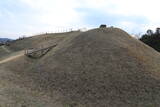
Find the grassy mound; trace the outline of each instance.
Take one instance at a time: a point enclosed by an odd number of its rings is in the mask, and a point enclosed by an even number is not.
[[[20,79],[17,83],[34,90],[38,90],[40,92],[44,92],[51,97],[55,98],[55,91],[62,97],[58,97],[56,101],[60,101],[64,106],[75,107],[121,107],[154,107],[160,106],[160,79],[159,75],[160,67],[160,58],[159,53],[137,40],[133,38],[125,32],[119,29],[115,28],[103,28],[101,29],[96,29],[76,35],[69,36],[59,42],[57,47],[53,49],[46,55],[40,59],[36,60],[23,57],[11,62],[5,66],[15,74],[20,75]],[[20,66],[17,68],[15,68],[15,64]]]

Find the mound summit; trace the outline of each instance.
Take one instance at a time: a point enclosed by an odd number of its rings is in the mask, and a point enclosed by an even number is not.
[[[8,62],[8,64],[2,66],[15,75],[19,75],[16,81],[13,79],[16,84],[27,89],[33,90],[39,93],[43,93],[51,99],[47,102],[52,102],[58,104],[63,104],[59,107],[99,107],[156,107],[160,106],[160,56],[158,52],[135,39],[128,34],[122,30],[117,28],[100,28],[80,33],[76,35],[71,35],[64,38],[64,39],[57,42],[58,45],[40,59],[32,59],[25,56],[20,57],[13,61]],[[54,105],[56,107],[60,105]],[[32,105],[35,107],[37,105]]]

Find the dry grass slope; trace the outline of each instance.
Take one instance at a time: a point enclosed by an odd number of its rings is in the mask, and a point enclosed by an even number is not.
[[[39,59],[31,59],[24,56],[18,58],[17,60],[11,61],[3,65],[3,69],[11,72],[19,78],[17,79],[12,79],[13,83],[21,87],[24,87],[38,93],[44,93],[48,97],[47,101],[53,104],[61,104],[55,106],[58,107],[101,107],[159,107],[160,105],[160,57],[159,53],[137,40],[133,38],[125,32],[117,28],[103,28],[101,29],[94,29],[87,32],[82,33],[78,34],[77,33],[66,37],[58,42],[58,46],[54,48],[43,57]],[[55,43],[53,39],[52,43]],[[38,107],[36,104],[34,107]],[[18,67],[14,66],[18,65]]]
[[[45,35],[47,34],[38,35],[26,38],[21,40],[13,41],[8,48],[14,51],[18,51],[30,48],[36,48],[41,46],[45,46],[44,47],[49,45],[50,46],[54,44],[52,43],[56,44],[61,41],[68,36],[72,35],[76,35],[80,33],[79,31],[73,31],[75,32],[61,33],[49,34]]]

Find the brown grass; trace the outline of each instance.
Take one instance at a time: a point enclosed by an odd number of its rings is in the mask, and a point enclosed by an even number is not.
[[[25,57],[18,58],[17,60],[11,61],[3,65],[3,69],[7,69],[15,75],[20,75],[19,80],[12,80],[14,83],[24,87],[28,89],[28,88],[39,93],[43,93],[47,96],[53,100],[48,99],[48,102],[59,103],[63,106],[76,107],[153,107],[160,107],[160,84],[159,73],[160,59],[159,53],[137,40],[133,38],[125,32],[119,29],[115,28],[107,28],[105,29],[96,29],[83,33],[79,34],[75,33],[66,37],[58,42],[58,46],[53,49],[43,57],[40,59],[36,59],[36,60]],[[54,40],[51,42],[55,43]]]

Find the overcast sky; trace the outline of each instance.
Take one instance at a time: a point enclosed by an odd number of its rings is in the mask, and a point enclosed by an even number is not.
[[[23,35],[32,35],[43,32],[50,32],[59,31],[64,29],[75,28],[75,29],[80,28],[90,28],[97,27],[101,24],[106,24],[109,26],[114,26],[119,27],[132,34],[144,32],[148,29],[154,29],[160,25],[160,17],[159,12],[160,8],[159,3],[160,5],[160,0],[0,0],[0,37],[16,38]]]

